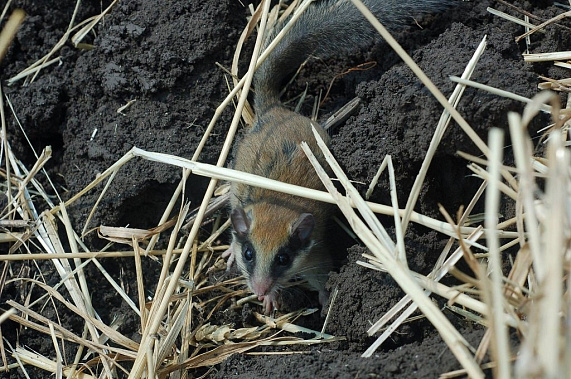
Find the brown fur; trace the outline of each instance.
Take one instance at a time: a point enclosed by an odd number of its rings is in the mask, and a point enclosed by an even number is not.
[[[351,51],[356,48],[367,46],[377,34],[368,22],[349,0],[322,0],[311,5],[302,15],[268,57],[258,68],[254,76],[255,96],[254,107],[257,119],[253,128],[238,145],[235,157],[235,169],[277,180],[314,189],[323,189],[322,184],[310,163],[298,146],[304,140],[325,167],[324,160],[315,142],[309,119],[284,108],[279,101],[280,85],[290,72],[295,69],[312,54],[324,57]],[[330,214],[330,206],[319,202],[233,182],[231,193],[232,219],[235,229],[232,247],[225,255],[230,255],[229,263],[235,258],[251,289],[263,298],[267,313],[276,303],[276,293],[292,276],[301,275],[307,279],[311,287],[320,291],[320,302],[326,299],[324,285],[332,260],[323,245],[326,224]],[[455,0],[364,0],[365,5],[387,26],[395,26],[410,19],[413,14],[443,10]],[[284,250],[293,260],[287,269],[276,267],[284,256]],[[283,27],[284,23],[276,26],[265,43],[266,47]],[[255,251],[255,258],[246,262],[243,254]],[[323,139],[328,141],[328,136],[320,127],[316,126]],[[296,246],[297,251],[291,253],[291,246]],[[295,243],[300,235],[303,243]]]
[[[279,250],[287,244],[292,232],[293,225],[303,213],[309,213],[313,215],[315,223],[311,237],[311,247],[298,252],[295,261],[282,277],[272,279],[277,290],[296,274],[309,280],[311,288],[319,291],[324,295],[324,284],[331,265],[330,255],[323,247],[325,228],[330,216],[331,205],[320,202],[239,183],[232,183],[231,205],[233,209],[240,207],[250,216],[251,222],[248,239],[256,251],[256,260],[254,272],[248,272],[243,258],[241,245],[235,237],[233,245],[234,254],[239,267],[249,281],[251,287],[251,281],[270,278],[275,257]],[[308,118],[288,110],[277,104],[256,120],[256,124],[238,145],[235,157],[235,169],[277,180],[314,189],[325,189],[309,161],[299,146],[302,141],[307,142],[320,161],[325,166],[324,158],[316,144],[311,125],[316,127],[323,139],[329,141],[328,135]]]

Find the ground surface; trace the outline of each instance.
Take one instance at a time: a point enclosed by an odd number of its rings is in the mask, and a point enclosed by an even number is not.
[[[55,155],[47,167],[59,190],[67,199],[82,188],[134,146],[190,158],[215,109],[227,92],[223,74],[214,62],[229,67],[238,36],[244,26],[247,9],[238,1],[161,1],[120,1],[84,42],[95,45],[92,50],[78,50],[68,43],[58,54],[62,61],[41,71],[34,82],[24,87],[22,81],[6,87],[7,80],[48,52],[64,33],[74,9],[75,1],[14,1],[29,14],[0,69],[3,88],[36,151],[51,144]],[[307,112],[313,103],[313,95],[326,88],[333,76],[365,62],[377,61],[376,67],[367,71],[355,71],[337,80],[321,114],[327,115],[357,95],[362,101],[358,112],[332,133],[332,150],[352,180],[368,184],[358,187],[364,192],[385,155],[391,153],[397,174],[397,185],[402,206],[418,171],[442,109],[411,72],[385,44],[380,43],[367,52],[331,62],[310,61],[286,96],[295,96],[309,83],[309,95],[302,111]],[[404,327],[371,360],[359,357],[375,338],[366,336],[366,329],[403,296],[392,279],[354,264],[364,249],[351,246],[348,263],[330,277],[329,286],[340,291],[326,332],[347,338],[347,342],[300,349],[304,354],[269,356],[236,355],[211,372],[219,377],[404,377],[431,377],[460,367],[433,327],[426,321],[416,321]],[[523,29],[485,12],[488,5],[508,12],[505,6],[493,1],[462,2],[454,11],[420,20],[421,28],[414,25],[396,35],[404,47],[447,97],[455,86],[447,78],[451,75],[460,75],[482,38],[488,36],[487,50],[474,73],[474,80],[528,97],[535,95],[538,74],[557,77],[557,73],[547,65],[524,64],[521,55],[526,45],[513,42]],[[139,160],[122,171],[90,225],[127,225],[148,228],[156,224],[181,174],[178,170]],[[481,181],[469,176],[465,161],[454,154],[458,150],[478,154],[477,149],[455,124],[444,137],[417,206],[419,212],[439,218],[437,204],[441,203],[452,213],[471,199]],[[485,141],[490,126],[506,127],[506,112],[523,109],[519,103],[467,88],[458,110]],[[407,243],[411,268],[427,273],[446,242],[442,236],[419,227],[412,227]],[[557,37],[558,29],[554,27],[532,38],[531,52],[571,50],[571,42]],[[8,117],[8,139],[18,157],[30,167],[36,160],[12,117]],[[200,160],[214,163],[232,113],[227,111],[218,123],[217,136],[210,140]],[[51,340],[24,330],[18,332],[19,343],[49,356],[52,352]],[[475,348],[484,331],[449,312],[449,318]],[[122,310],[121,300],[108,297],[103,290],[93,301],[100,314],[113,314]],[[547,2],[512,2],[547,20],[558,12]],[[82,224],[96,198],[89,194],[70,210],[73,221]],[[77,21],[101,12],[101,1],[82,1]],[[188,195],[195,205],[201,199],[206,181],[193,177]],[[371,200],[389,204],[387,180],[383,176]],[[133,269],[132,261],[118,265],[115,259],[107,268],[113,276]],[[15,344],[15,323],[2,325],[4,336]],[[1,300],[22,298],[17,287],[7,287]],[[159,265],[145,264],[150,284],[158,274]],[[131,322],[122,333],[136,337],[138,325]],[[133,98],[138,100],[121,115],[116,110]],[[320,318],[306,321],[309,326],[319,329]],[[87,241],[95,247],[104,244],[93,237]],[[22,377],[15,370],[3,377]]]

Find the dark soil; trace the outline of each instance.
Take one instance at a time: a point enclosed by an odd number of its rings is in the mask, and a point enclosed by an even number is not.
[[[69,42],[59,53],[62,62],[43,69],[33,83],[7,86],[6,81],[48,52],[65,32],[76,1],[14,1],[12,8],[21,7],[29,14],[0,68],[3,90],[12,103],[17,116],[37,152],[51,144],[54,156],[46,167],[59,192],[70,198],[133,147],[190,158],[216,108],[227,93],[224,74],[214,62],[229,67],[239,35],[246,23],[247,8],[239,1],[206,0],[202,1],[120,1],[84,42],[95,46],[90,50],[75,49]],[[301,112],[309,112],[315,95],[326,89],[333,76],[365,62],[376,61],[376,67],[366,71],[353,71],[335,82],[321,114],[326,116],[357,95],[362,100],[358,112],[332,133],[331,149],[351,179],[365,184],[358,187],[364,193],[386,154],[392,155],[402,207],[419,169],[442,110],[438,103],[385,43],[380,42],[369,51],[329,61],[310,61],[285,96],[295,97],[309,84],[309,95]],[[366,329],[404,295],[390,277],[354,264],[366,250],[356,245],[349,248],[349,258],[338,273],[331,273],[327,286],[340,289],[327,332],[347,338],[347,342],[297,348],[306,354],[267,356],[234,355],[213,371],[219,377],[432,377],[461,367],[428,321],[418,321],[402,326],[371,360],[359,357],[375,338],[366,336]],[[486,6],[515,13],[496,1],[461,2],[452,12],[423,18],[395,35],[399,41],[446,96],[450,95],[455,85],[447,79],[451,75],[460,76],[481,39],[487,34],[488,45],[472,79],[531,98],[537,92],[538,74],[559,78],[562,74],[548,64],[524,64],[521,54],[526,46],[513,41],[524,29],[487,13]],[[89,226],[106,225],[148,228],[155,226],[180,178],[180,170],[144,161],[137,161],[124,167]],[[476,148],[455,123],[447,131],[430,170],[416,210],[431,217],[438,217],[438,202],[454,214],[459,207],[468,203],[481,182],[466,168],[467,162],[456,156],[456,150],[479,154]],[[507,128],[507,111],[524,109],[520,103],[467,88],[458,110],[485,141],[489,127]],[[407,241],[410,265],[415,270],[427,274],[447,240],[440,234],[412,225]],[[1,330],[13,346],[16,342],[48,356],[54,354],[51,339],[7,322]],[[571,42],[561,37],[559,27],[552,26],[543,34],[532,35],[531,52],[571,50]],[[18,158],[31,167],[36,160],[13,116],[8,115],[8,140]],[[112,298],[113,292],[101,278],[91,279],[102,286],[93,302],[99,314],[107,316],[127,311],[121,300]],[[202,162],[214,163],[233,113],[229,108],[222,116],[215,134],[200,157]],[[477,348],[484,331],[451,313],[446,314],[471,344]],[[545,19],[560,13],[547,1],[512,1],[516,5]],[[87,195],[69,210],[73,222],[82,226],[98,194]],[[77,21],[99,13],[110,1],[82,1]],[[203,196],[206,180],[192,176],[187,189],[189,199],[196,205]],[[111,260],[106,267],[114,277],[127,270],[126,278],[134,276],[132,261]],[[387,180],[382,177],[371,201],[390,204]],[[147,260],[143,267],[151,290],[161,266]],[[21,302],[26,295],[13,285],[2,294],[2,304],[10,298]],[[135,339],[139,330],[136,322],[128,322],[120,332]],[[323,319],[316,317],[301,322],[319,330]],[[86,242],[95,249],[105,243],[92,236]],[[134,98],[136,102],[120,115],[116,110]],[[36,266],[14,265],[13,270],[29,269],[33,278]],[[14,370],[2,377],[21,378],[24,374]],[[63,319],[69,329],[81,324],[72,319]],[[51,264],[42,263],[42,271],[55,273]],[[240,325],[242,315],[237,313],[234,320],[219,319]],[[38,377],[51,377],[46,372],[32,371]],[[136,288],[129,290],[136,303]]]

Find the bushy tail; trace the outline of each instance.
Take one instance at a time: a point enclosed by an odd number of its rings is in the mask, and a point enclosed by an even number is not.
[[[254,84],[256,92],[255,101],[255,107],[258,111],[279,100],[279,88],[284,78],[298,68],[311,54],[324,58],[343,54],[368,45],[372,42],[377,33],[358,9],[354,6],[350,0],[322,0],[310,5],[300,17],[295,24],[258,69],[254,78]],[[393,28],[403,24],[406,20],[423,13],[434,13],[442,10],[455,1],[452,0],[364,0],[363,2],[386,28]],[[278,25],[268,37],[266,46],[272,41],[285,24]]]

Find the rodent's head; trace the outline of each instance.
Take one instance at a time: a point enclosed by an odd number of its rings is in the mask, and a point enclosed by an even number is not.
[[[234,230],[234,239],[233,243],[234,255],[239,268],[246,279],[251,290],[258,296],[274,295],[281,288],[294,276],[302,273],[307,267],[307,259],[313,244],[312,234],[315,224],[314,216],[309,213],[298,213],[290,209],[265,203],[250,205],[245,209],[239,207],[234,209],[230,215]]]

